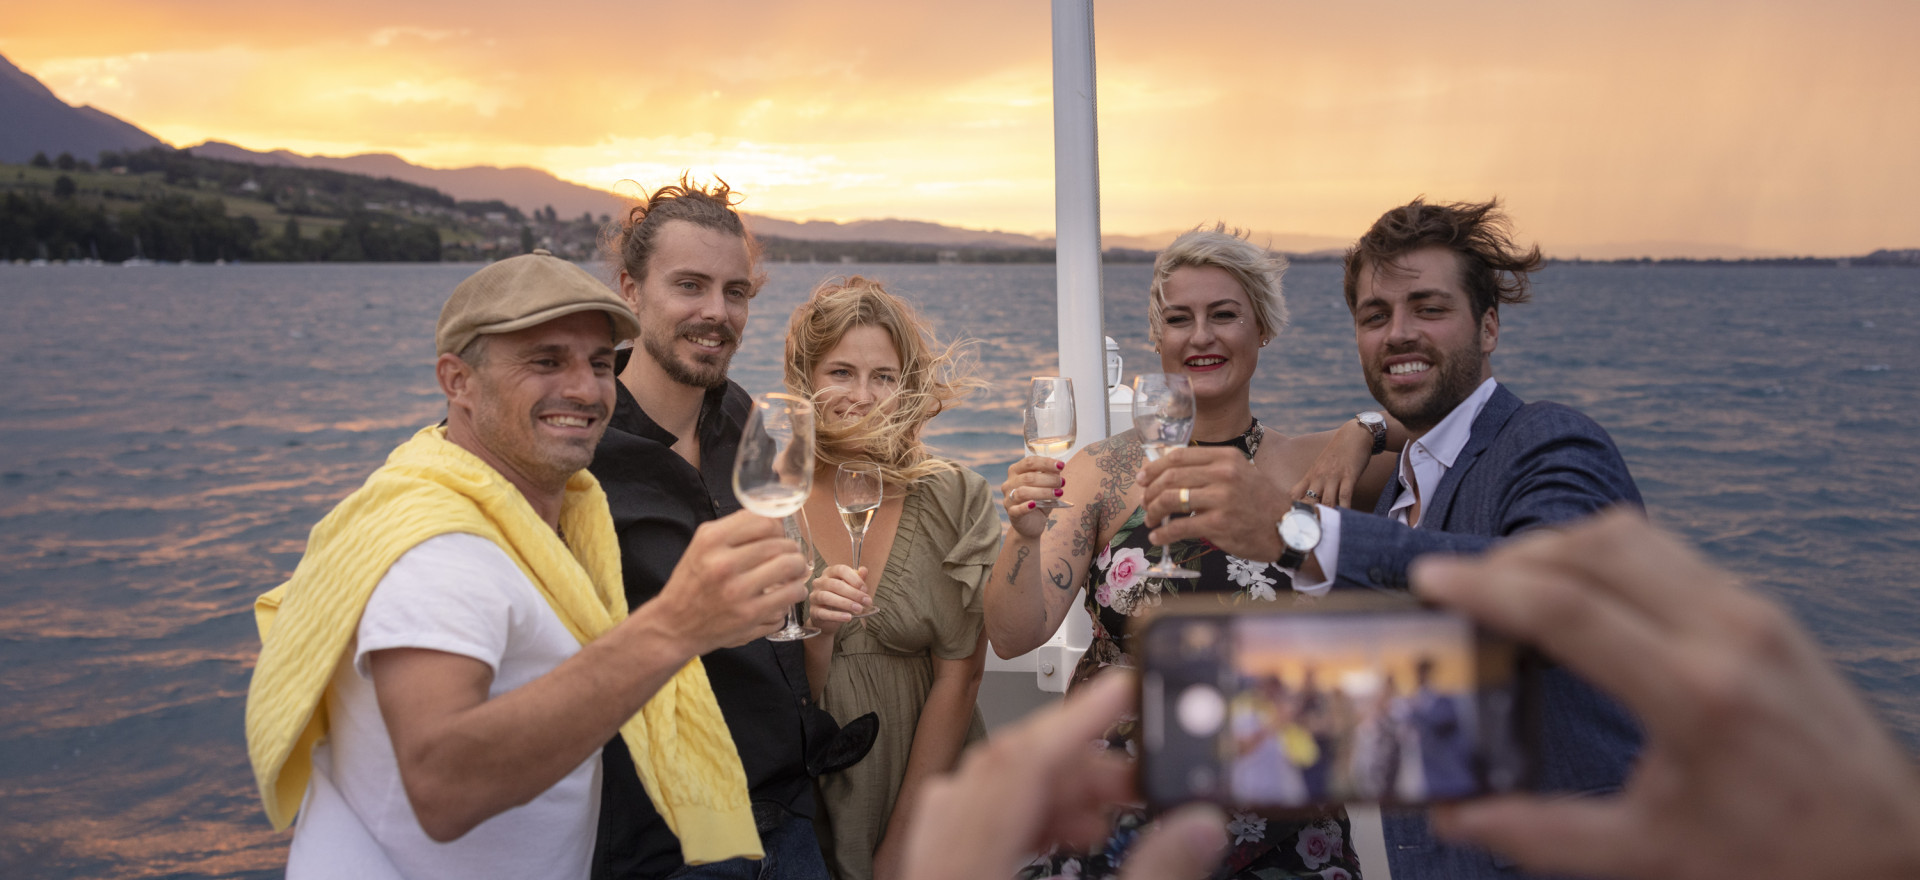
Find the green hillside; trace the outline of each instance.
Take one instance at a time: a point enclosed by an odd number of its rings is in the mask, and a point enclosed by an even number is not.
[[[256,165],[194,157],[190,152],[158,148],[129,153],[102,152],[97,162],[39,156],[26,165],[0,164],[0,260],[97,260],[117,262],[137,257],[162,261],[398,261],[487,260],[543,246],[576,259],[590,258],[601,223],[588,216],[563,221],[549,208],[530,217],[500,201],[460,202],[437,190],[400,181],[325,170]]]

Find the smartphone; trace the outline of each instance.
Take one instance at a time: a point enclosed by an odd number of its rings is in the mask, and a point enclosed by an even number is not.
[[[1140,672],[1140,787],[1151,808],[1162,809],[1195,800],[1276,813],[1345,802],[1400,806],[1461,799],[1528,787],[1538,750],[1538,659],[1532,650],[1487,632],[1458,614],[1426,607],[1405,594],[1337,593],[1316,600],[1224,606],[1212,597],[1175,597],[1140,622],[1134,641]]]

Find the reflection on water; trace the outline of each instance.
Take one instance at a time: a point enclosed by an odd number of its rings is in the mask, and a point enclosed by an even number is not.
[[[441,414],[430,371],[432,325],[444,296],[473,266],[236,266],[224,267],[0,267],[9,320],[0,326],[0,623],[0,877],[277,877],[286,846],[260,813],[244,749],[241,706],[256,647],[250,601],[292,571],[309,528],[410,433]],[[1523,397],[1556,399],[1584,409],[1614,433],[1640,483],[1652,516],[1793,606],[1908,739],[1920,745],[1920,602],[1906,586],[1920,558],[1920,487],[1911,450],[1920,380],[1890,366],[1920,345],[1911,311],[1920,271],[1561,266],[1542,275],[1535,304],[1507,310],[1495,370]],[[973,336],[982,373],[995,386],[935,421],[931,441],[996,484],[1021,452],[1019,407],[1027,376],[1056,372],[1051,266],[836,266],[877,276],[920,304],[944,334]],[[1327,427],[1371,405],[1359,377],[1336,266],[1306,264],[1288,274],[1294,328],[1266,351],[1254,403],[1263,422],[1289,432]],[[774,389],[786,316],[825,268],[774,265],[733,372],[752,391]],[[1107,332],[1120,341],[1130,374],[1157,363],[1144,341],[1144,265],[1108,270]]]

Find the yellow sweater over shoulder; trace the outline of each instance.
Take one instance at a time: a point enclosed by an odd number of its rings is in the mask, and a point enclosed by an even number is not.
[[[511,483],[473,454],[446,440],[444,428],[428,427],[393,451],[384,465],[312,529],[305,554],[288,582],[258,598],[255,608],[263,645],[247,697],[246,730],[250,755],[268,817],[276,829],[288,827],[297,812],[311,775],[311,751],[327,732],[324,692],[353,636],[369,596],[395,560],[426,539],[448,533],[471,533],[498,544],[537,588],[569,631],[584,645],[627,616],[617,542],[606,497],[595,478],[583,469],[567,483],[561,516],[564,544]],[[685,861],[692,864],[763,855],[751,813],[744,771],[700,660],[694,657],[619,729],[649,797],[680,841]]]

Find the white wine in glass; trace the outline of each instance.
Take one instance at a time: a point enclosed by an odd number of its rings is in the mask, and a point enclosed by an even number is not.
[[[1027,450],[1032,455],[1056,458],[1072,448],[1076,438],[1076,419],[1072,381],[1064,377],[1034,377],[1031,382],[1023,420],[1023,431]],[[1034,502],[1036,508],[1067,508],[1075,505],[1058,498],[1047,498]]]
[[[1144,373],[1136,376],[1132,412],[1134,425],[1140,436],[1144,454],[1150,460],[1157,460],[1172,449],[1187,446],[1196,410],[1189,380],[1184,374]],[[1198,577],[1200,573],[1168,562],[1169,548],[1162,544],[1160,561],[1143,572],[1149,576],[1187,578]]]
[[[860,568],[864,537],[883,499],[884,483],[878,465],[871,462],[846,462],[838,465],[835,478],[835,505],[850,536],[852,556],[852,566],[856,571]],[[875,605],[862,612],[851,615],[856,618],[869,617],[878,611]],[[877,572],[874,582],[869,585],[869,589],[877,585]]]
[[[801,544],[804,553],[809,546],[802,528],[792,517],[803,508],[812,486],[815,440],[813,407],[807,399],[774,391],[755,398],[738,450],[732,477],[734,493],[743,507],[755,514],[781,520],[788,536]],[[819,635],[820,630],[800,624],[803,601],[789,608],[785,627],[766,637],[773,641],[791,641]],[[807,553],[810,585],[811,553]]]

